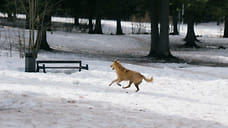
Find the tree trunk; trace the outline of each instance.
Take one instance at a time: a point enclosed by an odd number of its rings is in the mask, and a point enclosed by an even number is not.
[[[13,16],[11,12],[7,12],[8,18],[7,16],[7,20],[13,22],[14,20]]]
[[[38,31],[37,38],[41,38],[39,39],[37,41],[39,40],[40,42],[40,46],[37,45],[39,43],[37,42],[36,42],[36,46],[40,47],[38,48],[40,49],[47,50],[51,50],[51,49],[47,41],[47,36],[46,31],[48,30],[45,29],[41,30],[40,28]]]
[[[96,17],[96,21],[94,33],[97,34],[103,34],[101,24],[101,18],[100,17]]]
[[[174,15],[173,18],[173,22],[174,28],[173,35],[179,35],[178,28],[178,19],[177,15]]]
[[[162,57],[170,57],[171,55],[169,45],[169,0],[161,0],[160,17],[160,38],[158,48],[158,55]]]
[[[157,1],[156,0],[152,0],[151,7],[151,44],[150,51],[148,56],[153,57],[155,57],[157,54],[157,49],[159,41],[159,37],[158,24],[159,20],[158,11],[158,5],[159,5]]]
[[[25,28],[28,29],[29,29],[30,24],[29,21],[29,16],[30,15],[26,14],[26,21]]]
[[[89,17],[89,32],[87,33],[92,34],[93,32],[93,28],[92,17]]]
[[[39,23],[37,35],[35,46],[37,49],[51,50],[51,49],[47,41],[47,36],[46,32],[49,27],[50,29],[51,19],[50,21],[50,16],[45,15],[44,18],[45,19],[41,19],[41,22]],[[43,20],[43,24],[42,25],[42,20]]]
[[[198,47],[196,43],[194,42],[197,40],[195,35],[194,28],[194,21],[191,19],[189,19],[187,23],[187,34],[185,40],[186,41],[185,46],[190,47]]]
[[[90,0],[88,1],[89,3],[89,9],[88,7],[89,15],[89,32],[87,33],[92,34],[93,32],[93,22],[92,21],[94,17],[94,12],[93,14],[94,10],[94,7],[93,9],[94,5],[94,0]]]
[[[121,24],[121,19],[119,18],[117,18],[117,28],[116,35],[123,35]]]
[[[96,21],[94,33],[99,34],[103,34],[101,24],[100,10],[100,5],[99,0],[96,0]]]
[[[224,38],[228,38],[228,16],[225,16],[224,30],[224,35],[223,36]]]
[[[169,26],[169,0],[161,0],[160,3],[156,0],[152,0],[152,4],[151,21],[151,47],[150,52],[148,56],[153,57],[163,58],[167,58],[172,56],[170,52],[169,41],[169,30],[168,32]],[[158,27],[159,19],[160,19],[160,35],[159,36],[159,31]],[[160,11],[160,18],[159,17],[158,15],[159,11]],[[160,10],[159,9],[159,4],[160,6]]]
[[[78,26],[79,24],[79,19],[76,15],[74,18],[74,25]]]
[[[47,30],[48,31],[52,31],[51,28],[52,25],[51,20],[51,15],[45,15],[44,20],[44,26],[46,26]]]

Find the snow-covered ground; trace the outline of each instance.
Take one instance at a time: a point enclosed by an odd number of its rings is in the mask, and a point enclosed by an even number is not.
[[[92,35],[76,33],[70,33],[60,32],[48,33],[48,41],[53,48],[70,52],[63,52],[59,51],[51,52],[40,52],[38,59],[66,59],[82,60],[83,64],[89,64],[89,70],[84,70],[80,72],[72,70],[47,70],[47,73],[24,73],[24,59],[19,59],[19,54],[15,47],[18,39],[17,33],[22,30],[10,28],[0,28],[1,35],[0,42],[1,46],[0,57],[0,128],[70,128],[74,127],[85,128],[187,128],[228,128],[228,82],[228,67],[215,67],[170,63],[149,63],[141,62],[134,63],[134,56],[138,57],[147,55],[149,49],[150,35],[126,35],[122,36],[106,35]],[[212,29],[206,30],[202,28],[208,28],[205,24],[197,25],[197,30],[202,37],[198,38],[203,42],[200,45],[208,47],[201,49],[181,49],[177,47],[182,44],[186,27],[184,25],[180,36],[170,36],[171,51],[173,55],[189,60],[196,60],[207,61],[226,64],[228,60],[228,53],[227,49],[216,49],[221,45],[227,48],[227,39],[221,39],[210,32],[219,32],[220,29],[213,25]],[[140,86],[140,91],[136,93],[133,85],[128,89],[123,89],[117,85],[107,86],[116,76],[115,72],[111,70],[110,66],[115,58],[119,59],[125,67],[134,70],[139,71],[147,77],[154,76],[154,83],[149,83],[143,82]],[[12,52],[10,52],[10,44],[14,46]],[[126,86],[128,82],[122,82],[122,86]],[[127,57],[131,57],[131,61],[126,61]],[[6,35],[11,35],[9,39]]]

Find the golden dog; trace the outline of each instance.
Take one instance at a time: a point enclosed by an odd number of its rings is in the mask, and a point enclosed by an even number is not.
[[[153,77],[152,77],[149,79],[148,79],[144,76],[138,72],[127,69],[121,65],[118,61],[115,60],[112,65],[110,65],[111,68],[116,71],[117,76],[118,78],[112,81],[109,85],[110,86],[115,82],[117,82],[117,85],[121,86],[120,82],[123,81],[128,81],[129,79],[129,83],[128,86],[124,87],[123,88],[125,89],[130,87],[133,82],[137,90],[135,91],[138,92],[139,90],[139,83],[140,85],[143,79],[148,82],[152,82],[153,81]]]

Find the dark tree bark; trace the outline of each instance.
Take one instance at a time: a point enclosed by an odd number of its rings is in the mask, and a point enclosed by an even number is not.
[[[176,14],[175,16],[174,14],[173,19],[174,30],[172,34],[175,35],[179,35],[178,28],[178,18]]]
[[[224,38],[228,38],[228,16],[225,16],[224,30],[224,35],[223,36]]]
[[[119,18],[117,18],[117,28],[116,35],[123,35],[121,24],[121,19]]]
[[[148,56],[149,56],[153,57],[157,55],[157,49],[159,41],[159,34],[158,25],[159,19],[158,12],[159,12],[158,8],[159,10],[158,5],[159,5],[157,0],[152,0],[151,7],[151,43],[150,52]]]
[[[51,24],[52,26],[51,19],[51,15],[45,15],[44,20],[44,25],[47,29],[47,31],[51,31]]]
[[[89,17],[89,32],[87,33],[92,34],[93,32],[93,28],[92,17]]]
[[[101,18],[100,17],[96,17],[96,21],[94,33],[97,34],[103,34],[101,24]]]
[[[93,2],[95,2],[93,0],[89,0],[89,9],[88,7],[89,15],[89,32],[87,33],[92,34],[93,32],[93,21],[92,23],[93,17],[93,4],[94,6]]]
[[[46,29],[45,31],[44,29],[42,30],[39,29],[38,31],[37,38],[41,38],[37,40],[36,39],[36,46],[40,47],[38,48],[40,49],[47,50],[51,50],[51,49],[47,41]],[[37,41],[40,41],[40,46],[37,45],[39,43]]]
[[[17,21],[16,20],[16,13],[14,12],[7,12],[8,17],[7,20],[11,22]]]
[[[47,35],[46,33],[47,29],[50,29],[51,20],[50,16],[45,15],[44,18],[45,19],[41,19],[41,22],[39,22],[38,27],[37,37],[36,40],[35,47],[39,49],[48,50],[52,50],[49,45],[47,41]],[[42,20],[43,20],[43,24],[42,25]]]
[[[99,0],[96,0],[96,21],[94,33],[97,34],[103,34],[101,24],[100,10],[100,5]]]
[[[25,28],[28,29],[29,29],[29,24],[30,26],[29,21],[29,16],[30,15],[26,14],[26,21]]]
[[[169,44],[169,0],[161,0],[160,19],[160,39],[158,48],[159,56],[164,57],[169,57],[171,56]]]
[[[195,34],[194,27],[194,21],[192,19],[188,19],[187,24],[187,34],[185,40],[186,41],[185,46],[188,47],[198,47],[196,43],[194,42],[197,41]]]
[[[151,21],[151,47],[149,55],[150,57],[167,58],[172,57],[171,52],[170,54],[169,39],[169,30],[168,32],[169,26],[169,0],[162,0],[159,2],[156,0],[152,0],[152,4]],[[160,34],[159,33],[158,24],[160,19]],[[160,10],[160,18],[159,18],[158,14]]]
[[[76,15],[74,18],[74,25],[78,26],[79,24],[79,19]]]

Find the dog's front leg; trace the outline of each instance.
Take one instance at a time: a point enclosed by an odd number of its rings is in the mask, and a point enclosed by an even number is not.
[[[109,85],[110,86],[115,82],[117,82],[119,80],[117,79],[113,80]]]
[[[117,85],[122,86],[120,83],[120,80],[119,82],[118,80]]]

